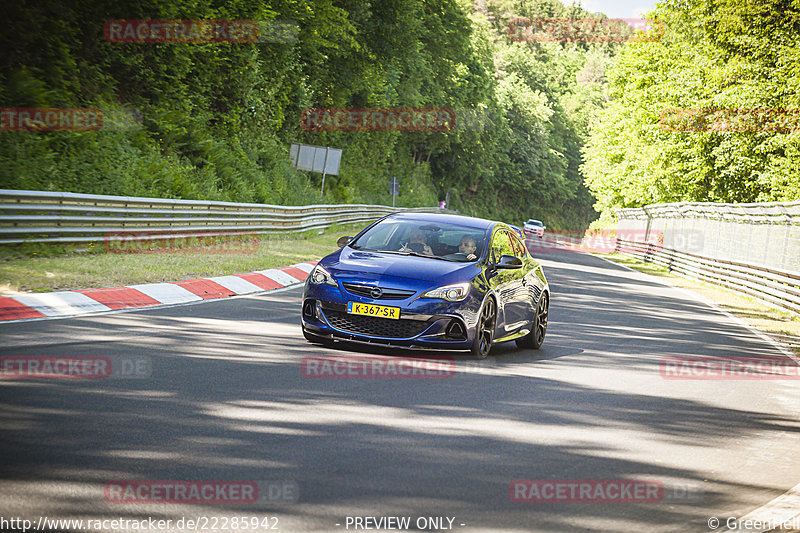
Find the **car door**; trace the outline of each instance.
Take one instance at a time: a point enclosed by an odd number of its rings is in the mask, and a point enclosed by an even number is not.
[[[502,326],[502,331],[511,332],[528,323],[528,317],[529,312],[526,308],[522,294],[527,292],[523,284],[523,278],[526,271],[524,266],[519,269],[493,269],[490,285],[498,296],[499,306],[498,325]],[[499,262],[502,255],[518,256],[513,243],[513,236],[510,231],[500,228],[494,232],[491,243],[490,254],[490,260],[494,263]]]
[[[522,290],[518,291],[519,304],[522,315],[522,319],[529,325],[532,321],[536,305],[541,292],[540,281],[535,272],[537,263],[528,252],[524,244],[516,235],[512,235],[512,245],[515,255],[521,259],[524,267],[520,269]]]

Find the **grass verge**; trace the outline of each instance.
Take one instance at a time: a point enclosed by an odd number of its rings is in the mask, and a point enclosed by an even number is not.
[[[206,247],[198,246],[123,253],[107,252],[101,244],[68,247],[60,246],[32,246],[0,249],[0,294],[9,295],[31,292],[43,292],[92,288],[116,287],[140,283],[170,282],[196,278],[243,273],[288,265],[299,262],[318,259],[337,249],[336,240],[341,235],[353,235],[365,226],[335,225],[323,231],[315,230],[293,234],[263,235],[243,245]]]
[[[596,254],[602,257],[628,267],[660,278],[664,281],[673,286],[689,290],[704,297],[718,306],[743,320],[748,324],[770,336],[800,355],[800,317],[770,308],[749,297],[738,294],[716,285],[671,274],[665,269],[653,263],[647,263],[619,254]]]

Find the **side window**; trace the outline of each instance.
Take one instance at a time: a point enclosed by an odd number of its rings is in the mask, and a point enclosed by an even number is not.
[[[521,242],[517,235],[511,234],[511,244],[514,251],[514,255],[523,260],[525,260],[526,256],[526,250],[524,246]]]
[[[514,250],[511,244],[511,236],[506,230],[501,230],[496,232],[493,238],[491,251],[493,255],[493,261],[498,262],[502,255],[515,255]]]

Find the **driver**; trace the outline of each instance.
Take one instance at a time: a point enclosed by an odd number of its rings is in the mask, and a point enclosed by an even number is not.
[[[422,245],[422,249],[421,253],[427,255],[433,255],[432,249],[428,244],[426,240],[425,236],[423,232],[419,230],[415,230],[411,233],[409,242],[405,245],[403,247],[401,250],[407,252],[414,251],[410,245],[415,243]]]
[[[474,237],[469,236],[462,237],[458,248],[459,252],[467,256],[467,260],[471,261],[477,259],[477,257],[474,252],[475,252],[477,247]]]

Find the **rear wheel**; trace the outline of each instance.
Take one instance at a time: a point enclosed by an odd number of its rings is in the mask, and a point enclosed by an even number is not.
[[[548,319],[549,305],[548,295],[545,293],[540,299],[533,321],[531,330],[528,335],[516,340],[517,348],[530,349],[539,349],[543,343],[546,332]]]
[[[484,359],[488,356],[492,346],[494,332],[496,324],[497,310],[495,302],[492,297],[487,297],[481,310],[476,329],[475,337],[471,351],[472,355],[478,359]]]

